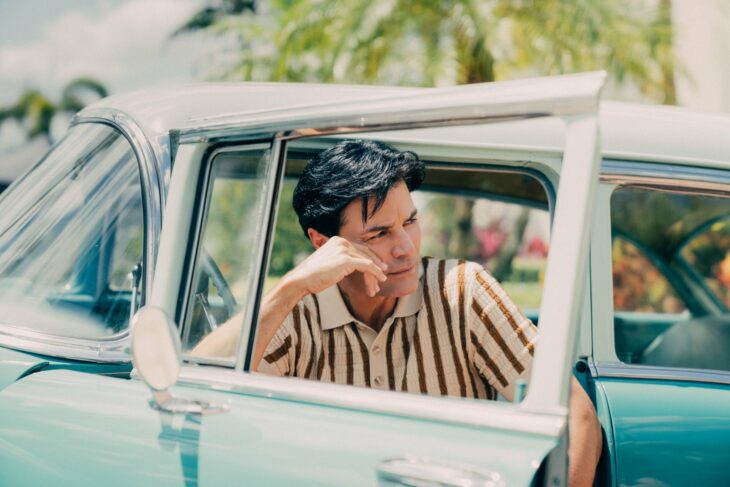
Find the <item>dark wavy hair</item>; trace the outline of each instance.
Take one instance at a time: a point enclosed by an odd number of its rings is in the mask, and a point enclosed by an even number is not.
[[[306,236],[308,228],[312,228],[329,237],[337,235],[343,222],[341,216],[342,211],[350,202],[362,197],[363,205],[362,218],[364,222],[381,208],[390,189],[400,181],[404,181],[409,191],[416,190],[421,184],[425,176],[425,167],[416,154],[409,151],[402,151],[382,142],[366,140],[345,140],[318,154],[308,162],[295,189],[293,197],[293,206],[298,216],[300,224]],[[370,198],[374,198],[374,204],[368,215],[368,203]]]

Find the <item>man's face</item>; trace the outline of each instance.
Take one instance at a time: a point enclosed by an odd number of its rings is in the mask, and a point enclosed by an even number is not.
[[[405,183],[401,181],[391,188],[381,208],[364,223],[362,221],[362,200],[358,199],[350,203],[343,211],[343,223],[339,232],[340,236],[353,242],[362,243],[380,258],[388,267],[386,271],[387,281],[380,283],[379,295],[390,297],[401,297],[414,292],[418,289],[420,252],[421,229],[416,217],[416,209]],[[352,284],[365,293],[365,286],[361,274],[357,273],[351,279]],[[375,204],[371,198],[369,205]]]

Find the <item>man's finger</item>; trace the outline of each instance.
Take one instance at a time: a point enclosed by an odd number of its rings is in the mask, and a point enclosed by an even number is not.
[[[387,270],[387,264],[373,251],[364,244],[359,242],[357,243],[353,243],[353,250],[360,254],[365,256],[369,258],[375,262],[382,270]]]
[[[366,257],[352,257],[351,261],[355,267],[356,270],[374,276],[378,280],[382,282],[386,281],[387,277],[384,273],[382,269],[378,266],[370,259]]]
[[[367,292],[370,297],[374,297],[378,293],[380,289],[378,282],[378,280],[374,278],[375,277],[369,274],[365,273],[363,274],[367,290]]]

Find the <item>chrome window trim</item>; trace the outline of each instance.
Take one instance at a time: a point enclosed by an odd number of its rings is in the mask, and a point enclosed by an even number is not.
[[[711,168],[661,163],[639,162],[627,160],[604,159],[601,168],[601,182],[619,185],[641,186],[656,189],[668,189],[687,190],[711,195],[720,193],[726,196],[730,191],[730,172],[726,169]]]
[[[108,125],[123,135],[130,145],[136,157],[140,177],[146,229],[145,240],[144,267],[146,275],[140,303],[146,302],[152,287],[153,269],[158,247],[162,221],[163,195],[162,180],[159,173],[158,160],[141,127],[128,115],[120,111],[106,108],[84,110],[72,120],[71,127],[85,123],[98,123]],[[0,344],[15,349],[54,357],[103,363],[126,363],[132,361],[128,351],[129,328],[106,339],[82,339],[49,334],[4,324],[0,324]]]
[[[514,431],[557,438],[566,425],[566,411],[534,412],[509,403],[493,401],[485,401],[462,398],[423,395],[412,393],[385,391],[375,389],[251,373],[242,374],[238,371],[209,366],[198,366],[184,365],[177,384],[208,390],[221,390],[251,396],[334,407],[358,411],[432,421],[478,428]]]
[[[107,363],[129,363],[131,359],[127,350],[128,333],[124,332],[108,340],[93,340],[50,335],[31,330],[22,329],[3,324],[0,328],[0,345],[21,351],[35,353],[47,356],[88,362]],[[13,332],[9,332],[12,328]]]
[[[595,222],[595,226],[603,224],[610,238],[610,197],[619,186],[629,186],[657,190],[684,192],[691,194],[726,197],[730,194],[730,169],[721,169],[714,167],[700,167],[688,165],[670,164],[663,162],[648,162],[625,159],[614,159],[604,158],[601,165],[600,184],[599,192],[607,191],[607,218]],[[596,318],[592,319],[593,327],[603,325],[608,329],[597,332],[594,327],[593,356],[604,369],[617,373],[618,369],[642,367],[646,374],[646,378],[653,378],[671,380],[672,374],[663,375],[655,371],[664,369],[673,371],[675,377],[704,377],[705,373],[692,369],[653,367],[619,362],[615,350],[613,295],[613,282],[607,286],[592,286],[592,309],[600,301],[605,300],[607,304],[604,311],[609,317],[610,324],[596,323]],[[639,371],[614,376],[617,377],[643,377]],[[701,382],[708,382],[708,380],[697,380],[689,378],[679,378],[676,380],[687,380]],[[595,238],[599,230],[593,229],[591,238]],[[609,249],[608,262],[611,267],[611,257]],[[590,247],[595,248],[599,243],[593,242]],[[593,296],[593,293],[603,291],[600,295]],[[608,280],[611,281],[609,269]],[[591,282],[596,278],[592,275]]]
[[[725,371],[693,369],[686,368],[654,366],[637,364],[613,363],[599,363],[591,366],[591,373],[594,378],[613,378],[636,379],[667,381],[675,381],[699,383],[706,383],[726,385],[730,385],[730,372]]]
[[[137,157],[142,188],[142,193],[145,212],[145,227],[151,231],[145,233],[150,238],[146,240],[145,265],[145,286],[143,290],[141,304],[145,303],[152,285],[153,277],[153,269],[159,244],[159,237],[162,225],[162,209],[164,205],[163,197],[162,176],[160,172],[160,164],[151,145],[142,129],[129,115],[116,109],[104,108],[99,108],[84,111],[73,119],[72,125],[84,123],[102,123],[112,126],[125,136],[131,145]]]

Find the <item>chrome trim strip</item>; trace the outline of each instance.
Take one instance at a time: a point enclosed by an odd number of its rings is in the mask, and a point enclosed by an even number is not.
[[[566,424],[567,411],[563,409],[551,413],[526,411],[510,403],[459,398],[429,396],[326,383],[295,378],[269,376],[261,374],[244,373],[213,367],[183,365],[178,383],[210,390],[220,390],[258,397],[306,403],[373,413],[435,421],[472,427],[516,431],[554,438],[559,436]]]
[[[458,125],[526,119],[543,116],[560,116],[597,111],[598,95],[606,77],[604,72],[579,74],[432,89],[427,92],[330,105],[320,105],[240,114],[194,127],[181,129],[179,139],[180,144],[231,138],[258,137],[278,132],[283,140],[312,136],[425,127],[440,125]]]
[[[600,363],[595,365],[591,366],[591,372],[594,377],[603,378],[615,378],[638,379],[707,383],[726,385],[730,385],[730,372],[724,371],[652,366],[637,364],[611,363]]]
[[[36,331],[3,324],[0,328],[0,345],[22,351],[43,355],[82,361],[105,363],[130,363],[130,357],[126,350],[128,339],[128,333],[124,332],[107,340],[92,340],[49,335]],[[8,329],[13,329],[12,333],[8,333]]]
[[[708,194],[717,193],[725,195],[730,191],[730,172],[722,169],[672,165],[661,163],[651,163],[617,160],[604,160],[601,169],[601,182],[620,185],[647,186],[661,188],[671,188],[684,189],[704,192]]]
[[[142,294],[141,306],[146,303],[152,286],[154,266],[159,245],[159,237],[162,226],[163,191],[160,170],[160,164],[144,132],[132,117],[119,110],[107,108],[96,108],[83,111],[73,119],[72,125],[83,123],[104,123],[110,125],[120,131],[127,139],[132,146],[138,160],[140,178],[145,209],[145,222],[148,238],[145,256],[145,287]]]
[[[259,221],[259,230],[262,234],[258,240],[258,244],[254,254],[255,258],[251,261],[260,265],[253,265],[253,272],[249,279],[249,289],[256,290],[252,301],[246,303],[246,307],[243,324],[237,347],[235,370],[241,372],[248,361],[249,350],[253,351],[253,344],[254,338],[251,334],[254,318],[258,316],[260,304],[263,296],[263,290],[264,280],[268,274],[268,251],[273,244],[273,235],[278,205],[278,191],[283,178],[284,159],[282,155],[282,141],[276,137],[269,146],[270,150],[267,168],[266,181],[264,210]]]

